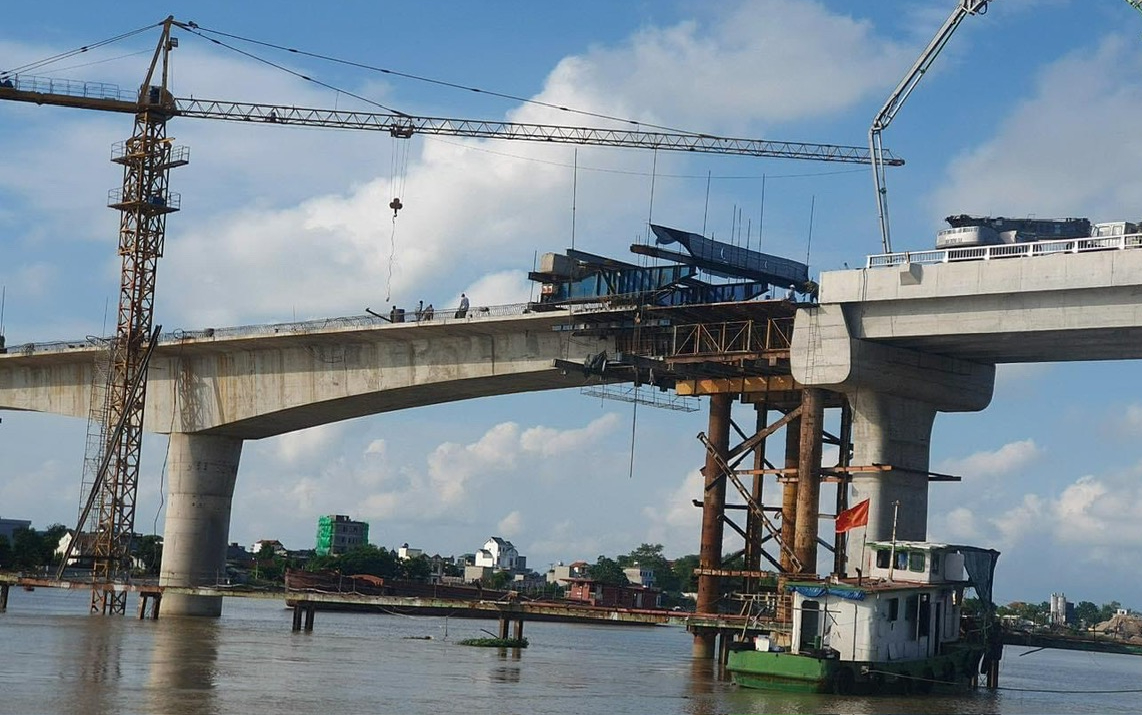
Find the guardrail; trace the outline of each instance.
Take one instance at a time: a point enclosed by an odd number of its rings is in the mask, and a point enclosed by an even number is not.
[[[1033,257],[1047,255],[1142,248],[1142,233],[1106,237],[1091,237],[1061,240],[1050,240],[1022,243],[940,249],[872,255],[867,257],[866,268],[879,268],[892,267],[911,263],[934,264],[970,261]]]
[[[117,85],[107,83],[82,81],[39,76],[13,74],[0,77],[0,88],[14,89],[20,91],[71,96],[81,98],[117,100],[127,102],[136,102],[138,90],[123,90]]]
[[[281,323],[258,324],[221,328],[207,328],[195,330],[174,330],[160,335],[160,345],[190,340],[229,339],[287,334],[300,335],[325,331],[330,329],[375,328],[392,325],[391,316],[363,315]],[[452,324],[492,318],[514,317],[536,312],[533,303],[513,303],[501,305],[469,307],[462,316],[459,307],[435,309],[429,318],[424,310],[418,315],[415,309],[406,309],[398,325],[429,325]],[[75,350],[108,349],[111,337],[88,336],[82,339],[8,345],[6,353],[16,355],[26,355],[61,352]],[[611,310],[615,307],[609,304],[591,303],[559,308],[566,314],[581,314]]]

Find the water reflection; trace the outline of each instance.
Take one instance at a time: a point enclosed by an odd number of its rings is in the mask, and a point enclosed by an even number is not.
[[[215,619],[167,617],[153,624],[154,638],[147,684],[147,690],[152,712],[176,715],[194,715],[217,712],[215,690],[218,680],[217,660],[220,625]]]
[[[75,621],[83,625],[77,629],[72,623],[61,627],[73,629],[66,634],[79,634],[76,665],[78,677],[70,683],[75,687],[70,701],[82,704],[81,708],[84,715],[103,715],[119,712],[119,705],[116,701],[119,681],[122,674],[121,667],[122,635],[121,621],[109,616],[92,616]]]
[[[689,700],[685,709],[686,714],[701,715],[713,715],[720,712],[724,712],[722,697],[715,695],[715,691],[722,687],[718,681],[718,669],[714,659],[694,658],[690,664],[687,688]]]

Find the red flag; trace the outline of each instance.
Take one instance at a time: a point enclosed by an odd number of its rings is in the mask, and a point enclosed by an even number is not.
[[[835,528],[836,533],[843,533],[855,528],[867,525],[869,513],[869,499],[865,499],[854,506],[836,515]]]

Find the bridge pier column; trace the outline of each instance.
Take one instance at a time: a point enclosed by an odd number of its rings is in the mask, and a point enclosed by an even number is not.
[[[225,576],[225,561],[233,493],[243,441],[237,438],[172,432],[168,448],[168,474],[170,479],[160,580],[160,586],[212,586]],[[165,614],[216,617],[221,615],[222,597],[200,596],[169,593],[162,599]]]
[[[897,540],[923,541],[926,537],[928,506],[928,473],[930,458],[931,433],[938,408],[928,403],[876,392],[859,390],[848,395],[853,412],[853,463],[860,465],[886,464],[898,468],[891,471],[853,474],[851,482],[850,505],[869,499],[871,507],[863,539],[868,541],[887,540],[891,539],[895,511]],[[847,568],[851,573],[855,568],[868,569],[859,561],[863,548],[863,540],[849,539],[847,551]]]
[[[891,539],[896,501],[896,538],[902,540],[926,540],[927,534],[928,476],[931,434],[936,412],[982,411],[989,403],[994,389],[994,366],[854,338],[845,311],[856,307],[838,304],[823,304],[797,312],[791,348],[791,366],[794,379],[806,386],[821,387],[845,393],[852,410],[853,465],[887,464],[894,468],[890,471],[853,474],[849,504],[870,499],[869,518],[863,539],[848,538],[846,571],[851,574],[860,567],[864,541]]]

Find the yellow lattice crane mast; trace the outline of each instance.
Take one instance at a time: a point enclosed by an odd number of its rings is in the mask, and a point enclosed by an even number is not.
[[[0,74],[0,99],[135,115],[134,135],[113,150],[113,160],[123,166],[123,185],[110,193],[109,205],[121,212],[119,249],[122,265],[117,329],[108,349],[105,409],[98,411],[94,395],[92,415],[99,413],[96,457],[91,458],[91,483],[80,516],[78,533],[87,525],[93,535],[92,612],[123,614],[126,606],[126,589],[117,587],[129,578],[142,435],[148,359],[159,334],[153,322],[157,261],[162,256],[167,215],[180,209],[180,196],[169,190],[169,170],[189,163],[188,149],[173,146],[166,133],[166,123],[174,116],[258,123],[268,126],[290,125],[383,131],[398,139],[423,134],[514,140],[867,164],[871,163],[870,153],[865,147],[720,137],[697,133],[656,132],[414,116],[396,112],[377,113],[305,108],[283,105],[175,98],[168,87],[168,58],[178,43],[171,33],[175,27],[196,33],[197,26],[168,17],[158,25],[163,31],[144,81],[136,94],[124,94],[112,85],[41,78],[9,73]],[[904,162],[877,146],[880,165],[899,166]],[[62,561],[67,564],[77,537]]]

